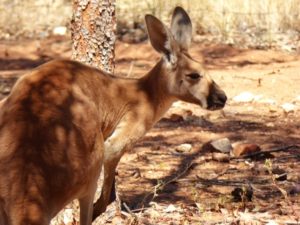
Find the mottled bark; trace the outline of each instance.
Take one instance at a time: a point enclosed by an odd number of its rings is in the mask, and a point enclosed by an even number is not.
[[[115,16],[115,0],[73,0],[72,37],[73,41],[72,58],[84,63],[101,69],[105,71],[113,73],[114,67],[114,45],[116,37],[115,34],[116,23]]]

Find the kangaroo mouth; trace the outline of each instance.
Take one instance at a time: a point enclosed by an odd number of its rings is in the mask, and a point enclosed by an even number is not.
[[[227,100],[227,96],[222,94],[223,95],[215,96],[211,99],[208,100],[208,104],[207,109],[212,111],[217,110],[224,108],[225,105]]]
[[[218,85],[213,82],[211,86],[210,85],[209,95],[207,99],[207,109],[210,110],[218,110],[223,108],[224,107],[227,100],[227,97],[225,93],[222,89],[220,89]]]
[[[219,110],[223,108],[224,108],[225,104],[226,103],[216,103],[212,105],[208,105],[207,109],[211,111]]]

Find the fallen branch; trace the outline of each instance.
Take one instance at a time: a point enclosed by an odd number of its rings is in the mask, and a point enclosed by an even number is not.
[[[265,184],[270,180],[268,179],[263,179],[255,181],[251,181],[251,182],[245,180],[245,181],[226,180],[214,179],[206,179],[202,178],[197,175],[196,176],[199,182],[206,185],[213,185],[230,186],[237,186],[239,187],[244,185],[261,184]]]
[[[162,181],[158,182],[158,184],[154,186],[152,191],[146,195],[145,196],[142,201],[143,206],[146,200],[149,196],[153,195],[151,201],[157,196],[157,192],[163,190],[164,187],[169,184],[175,181],[176,181],[182,176],[191,168],[194,163],[189,163],[184,169],[183,171],[176,176],[164,182]]]

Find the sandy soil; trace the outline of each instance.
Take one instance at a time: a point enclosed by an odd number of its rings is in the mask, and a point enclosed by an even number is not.
[[[243,50],[223,45],[204,45],[194,43],[190,54],[195,58],[203,61],[212,77],[225,91],[229,98],[227,106],[222,111],[212,112],[203,110],[196,106],[180,102],[176,103],[159,123],[128,153],[122,159],[118,167],[117,178],[118,192],[122,200],[131,210],[122,209],[121,215],[117,216],[108,212],[96,221],[94,224],[296,224],[300,222],[300,151],[300,147],[295,147],[253,159],[231,159],[225,163],[213,160],[212,153],[203,151],[202,145],[208,141],[227,137],[232,143],[245,141],[259,145],[263,151],[290,145],[300,145],[300,76],[300,56],[271,50]],[[19,76],[38,65],[55,58],[71,57],[71,42],[64,38],[57,37],[40,41],[0,42],[0,92],[2,97],[8,94],[11,86]],[[122,76],[139,77],[152,67],[159,56],[147,43],[129,44],[118,42],[116,46],[116,74]],[[77,212],[70,210],[55,219],[53,224],[78,224],[72,217]],[[280,168],[287,176],[281,181],[275,180],[274,174],[269,174],[266,166],[271,158],[272,168]],[[235,199],[232,191],[238,188],[249,191],[254,195],[250,198]],[[234,98],[244,92],[249,92],[251,98],[243,103]],[[188,144],[189,147],[182,151],[178,150],[182,144]],[[286,102],[291,104],[292,110],[285,109]]]

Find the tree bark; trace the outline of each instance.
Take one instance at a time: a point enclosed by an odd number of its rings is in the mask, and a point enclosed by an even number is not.
[[[71,25],[72,27],[72,38],[73,42],[72,55],[73,59],[98,68],[108,72],[113,73],[114,69],[114,46],[116,38],[115,32],[116,28],[115,9],[115,0],[73,0],[73,16]]]

